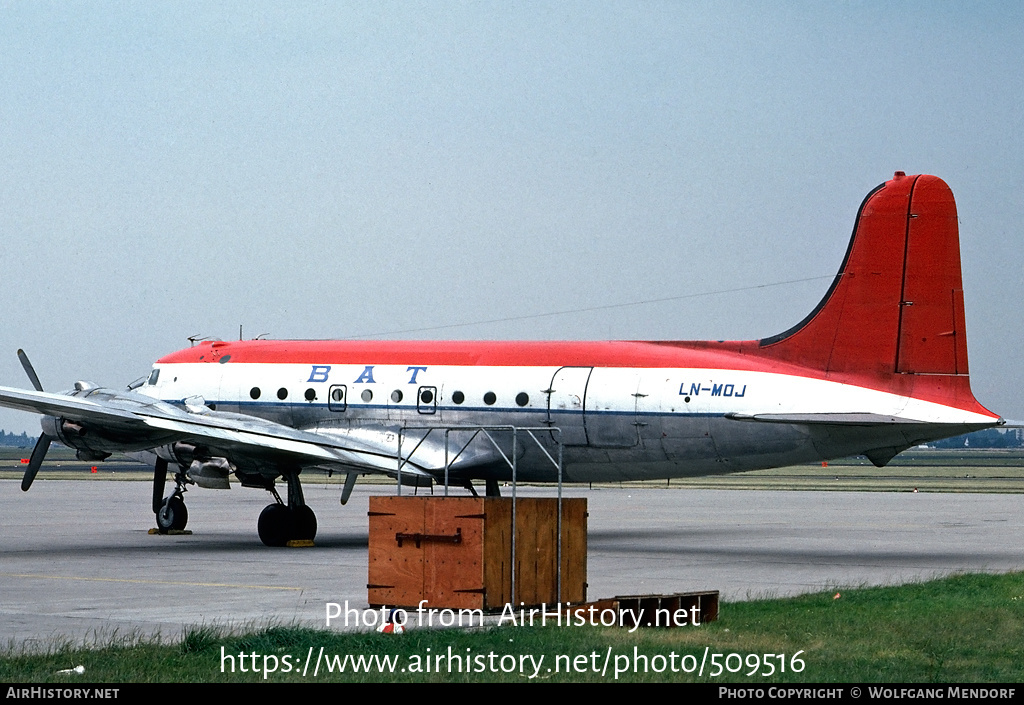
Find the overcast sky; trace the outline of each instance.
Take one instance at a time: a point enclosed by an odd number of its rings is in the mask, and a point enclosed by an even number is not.
[[[291,338],[640,339],[746,339],[770,336],[795,324],[819,301],[843,257],[858,206],[867,192],[897,171],[937,174],[949,183],[958,202],[972,383],[977,399],[1002,416],[1024,420],[1021,303],[1024,298],[1024,118],[1024,6],[1018,3],[697,3],[693,2],[413,3],[76,3],[0,2],[0,302],[0,385],[29,387],[14,352],[26,348],[47,391],[67,390],[78,378],[123,387],[193,335]],[[38,434],[37,416],[0,411],[0,428]]]

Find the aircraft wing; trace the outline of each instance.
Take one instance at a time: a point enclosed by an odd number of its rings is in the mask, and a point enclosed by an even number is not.
[[[341,438],[295,429],[256,417],[205,410],[193,413],[167,403],[130,393],[120,393],[105,389],[92,390],[72,396],[0,387],[0,405],[62,419],[80,426],[87,431],[69,445],[103,451],[119,450],[132,451],[153,448],[180,441],[200,445],[212,456],[222,456],[254,467],[277,466],[313,466],[355,469],[391,474],[396,472],[398,450],[393,434],[382,431]],[[423,467],[411,460],[402,470],[411,474],[425,474]],[[89,447],[90,435],[100,440],[101,447]]]
[[[103,423],[120,430],[141,429],[145,427],[144,422],[134,414],[128,411],[102,405],[91,400],[60,394],[22,390],[0,386],[0,405],[19,410],[53,416],[62,416],[88,422]]]

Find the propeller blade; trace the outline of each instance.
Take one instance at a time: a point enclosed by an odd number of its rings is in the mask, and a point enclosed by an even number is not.
[[[38,471],[42,464],[52,440],[51,436],[45,434],[41,434],[33,450],[28,467],[23,477],[21,485],[22,491],[28,491],[32,484]]]
[[[26,353],[21,348],[17,352],[19,359],[35,390],[40,392],[44,391],[37,375]]]

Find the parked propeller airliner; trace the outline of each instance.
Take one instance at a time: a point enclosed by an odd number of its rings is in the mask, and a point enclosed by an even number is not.
[[[520,481],[555,481],[557,444],[561,442],[567,482],[668,478],[749,470],[864,454],[878,467],[915,444],[1002,424],[1003,420],[976,402],[969,384],[957,217],[953,195],[942,179],[897,173],[863,200],[843,264],[822,301],[803,321],[784,333],[755,341],[683,342],[385,342],[273,341],[205,342],[158,359],[146,382],[122,392],[81,382],[64,395],[44,392],[26,356],[18,351],[36,391],[0,387],[0,405],[43,414],[42,431],[21,485],[28,491],[52,440],[77,449],[80,459],[100,460],[117,451],[155,453],[154,508],[161,531],[184,528],[188,514],[182,496],[187,484],[226,488],[231,474],[244,486],[268,489],[276,499],[259,516],[259,537],[270,546],[315,536],[316,518],[303,499],[299,473],[312,467],[348,473],[344,502],[358,473],[397,475],[401,457],[403,482],[441,482],[447,464],[452,484],[484,480],[491,494],[512,472],[505,458],[515,454]],[[550,428],[529,444],[507,430],[491,430],[496,443],[471,443],[456,457],[446,456],[444,434],[424,430],[474,426]],[[469,441],[472,431],[453,430],[447,439],[454,449]],[[175,465],[175,490],[163,498],[168,465]],[[286,480],[287,504],[275,492],[277,477]]]

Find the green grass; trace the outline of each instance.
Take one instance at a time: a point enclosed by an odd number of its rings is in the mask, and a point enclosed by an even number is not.
[[[533,670],[493,673],[425,672],[422,657],[448,654],[480,656],[486,665],[490,656],[544,656],[538,681],[614,681],[616,664],[626,670],[617,677],[621,681],[700,681],[756,684],[786,682],[1019,682],[1024,680],[1024,572],[1002,575],[966,575],[902,586],[843,590],[784,599],[722,604],[720,621],[699,627],[638,631],[632,634],[616,628],[507,626],[480,630],[413,630],[403,635],[317,631],[277,624],[245,635],[230,635],[212,626],[194,627],[175,645],[130,638],[102,648],[79,648],[66,643],[54,644],[45,654],[9,652],[0,658],[0,682],[69,682],[77,678],[89,682],[248,682],[264,680],[262,667],[290,656],[291,673],[269,673],[266,680],[274,682],[429,681],[525,682]],[[401,673],[324,673],[324,666],[314,680],[312,664],[304,678],[300,669],[311,648],[315,658],[321,648],[326,655],[396,656]],[[738,672],[711,677],[713,653],[751,658]],[[653,671],[659,655],[669,664],[673,653],[677,667],[698,665],[708,651],[704,675]],[[240,673],[240,654],[257,654],[257,673]],[[776,669],[769,678],[763,675],[769,668],[754,661],[754,655],[785,654],[767,659]],[[55,675],[58,670],[84,665],[84,676]],[[647,658],[648,672],[634,668],[634,650]],[[548,672],[557,663],[580,668],[568,673]],[[222,655],[235,656],[235,673],[230,673],[230,660],[224,661],[227,672],[221,673]],[[794,655],[803,662],[803,671],[793,673]],[[609,652],[608,672],[599,673]],[[740,661],[730,656],[727,662],[734,669]],[[422,672],[408,672],[419,660]]]

